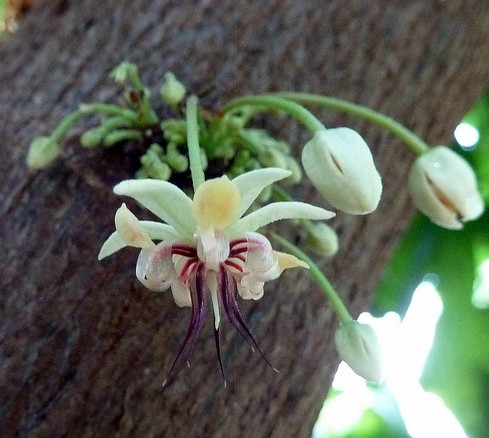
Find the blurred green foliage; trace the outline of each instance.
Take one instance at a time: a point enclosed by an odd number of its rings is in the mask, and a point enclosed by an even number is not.
[[[438,288],[443,301],[444,311],[439,321],[433,347],[429,356],[421,381],[424,388],[439,395],[459,420],[470,437],[486,437],[489,421],[489,309],[476,308],[471,301],[476,276],[482,262],[489,259],[489,213],[487,209],[483,216],[476,221],[466,225],[462,231],[450,231],[435,226],[426,218],[420,215],[415,219],[399,246],[392,260],[387,267],[373,305],[373,313],[380,315],[390,310],[404,314],[411,299],[412,292],[427,273],[434,273],[440,278]],[[489,93],[485,94],[463,120],[479,129],[480,140],[472,151],[462,151],[460,147],[454,146],[474,167],[487,206],[489,201]]]
[[[489,211],[477,220],[468,224],[460,231],[445,230],[433,224],[423,215],[416,216],[386,268],[370,312],[379,317],[392,310],[403,316],[409,306],[414,290],[427,274],[436,274],[439,280],[437,288],[443,301],[443,312],[437,326],[436,335],[420,381],[424,389],[440,396],[462,425],[467,435],[473,438],[484,438],[488,436],[489,414],[489,308],[477,308],[472,301],[473,288],[478,286],[477,273],[482,263],[489,258]],[[365,411],[360,423],[341,438],[388,438],[408,438],[409,434],[398,423],[403,421],[390,392],[383,388],[378,388],[376,405]],[[454,149],[471,163],[476,172],[480,189],[487,206],[489,202],[489,90],[475,105],[463,121],[469,123],[478,129],[480,135],[479,142],[469,151],[465,151],[457,144]],[[378,408],[387,405],[389,409]]]

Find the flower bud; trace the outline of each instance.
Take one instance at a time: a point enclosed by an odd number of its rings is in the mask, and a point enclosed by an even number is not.
[[[327,224],[323,222],[318,222],[316,223],[312,223],[308,229],[308,232],[306,240],[306,244],[308,248],[315,252],[315,253],[324,257],[331,257],[337,253],[339,246],[338,237],[335,231]]]
[[[445,146],[438,146],[429,150],[417,158],[412,167],[409,176],[409,189],[416,207],[430,218],[435,224],[448,229],[461,229],[464,222],[476,219],[481,215],[484,209],[484,204],[478,189],[475,175],[469,164],[459,155]]]
[[[189,164],[188,158],[184,155],[179,152],[176,145],[170,142],[167,146],[166,160],[169,166],[174,170],[179,173],[185,172],[188,168]]]
[[[382,190],[381,178],[375,166],[369,147],[357,132],[349,128],[341,127],[339,128],[317,131],[314,136],[304,147],[302,154],[302,161],[304,169],[311,182],[328,202],[335,207],[347,213],[354,214],[366,214],[375,210],[379,202]]]
[[[284,155],[285,160],[286,164],[286,169],[291,171],[292,173],[284,182],[288,184],[294,185],[300,183],[302,179],[302,171],[300,165],[296,159],[289,155]]]
[[[260,153],[259,158],[260,162],[262,163],[264,167],[275,167],[285,169],[287,168],[287,162],[284,154],[276,148],[269,148]]]
[[[184,85],[177,79],[173,73],[167,72],[165,75],[165,81],[160,89],[160,94],[163,101],[167,104],[173,106],[178,105],[185,97],[186,93],[186,89]]]
[[[109,76],[113,79],[116,83],[123,84],[127,81],[129,76],[132,74],[138,74],[138,69],[136,65],[125,61],[120,64],[110,72]]]
[[[93,128],[88,130],[83,133],[80,139],[82,146],[88,149],[94,148],[100,145],[103,141],[104,131],[99,128]]]
[[[29,147],[27,158],[27,166],[33,169],[41,169],[50,166],[60,154],[60,148],[59,144],[49,137],[45,136],[41,136],[33,139]]]
[[[342,323],[335,334],[335,340],[336,346],[341,358],[346,362],[355,373],[369,381],[377,383],[381,381],[383,376],[380,344],[374,331],[370,325],[365,324],[352,320],[346,323]]]
[[[185,143],[187,138],[187,126],[185,120],[177,119],[165,119],[160,125],[164,136],[167,141],[173,143],[177,145]]]

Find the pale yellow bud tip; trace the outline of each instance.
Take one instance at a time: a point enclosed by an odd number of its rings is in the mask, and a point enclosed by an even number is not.
[[[115,217],[115,223],[116,231],[124,242],[129,246],[141,248],[152,249],[155,245],[145,230],[141,226],[137,218],[127,207],[124,202],[116,212]]]
[[[279,268],[282,273],[284,269],[289,269],[297,267],[301,267],[309,269],[309,265],[305,262],[290,254],[276,251],[274,251],[277,257]]]
[[[231,181],[226,175],[220,178],[212,179],[204,182],[196,191],[193,200],[193,206],[192,210],[193,216],[198,225],[203,228],[212,227],[217,230],[221,230],[233,223],[237,218],[241,202],[241,197],[240,192],[236,184]]]

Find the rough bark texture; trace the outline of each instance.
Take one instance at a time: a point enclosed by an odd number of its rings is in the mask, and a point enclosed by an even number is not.
[[[99,264],[95,257],[102,241],[113,230],[113,213],[121,201],[110,193],[113,183],[131,176],[131,162],[118,150],[90,153],[80,150],[75,134],[57,165],[47,172],[31,173],[24,166],[26,146],[33,136],[49,132],[63,116],[82,102],[112,99],[118,90],[106,78],[109,71],[123,59],[138,63],[144,78],[154,91],[166,70],[172,69],[195,93],[216,85],[203,101],[213,107],[238,94],[269,90],[311,91],[345,98],[379,109],[405,123],[433,144],[449,142],[454,126],[486,84],[489,73],[489,9],[485,0],[424,1],[360,0],[187,1],[61,0],[39,5],[26,16],[18,32],[0,45],[0,172],[3,180],[0,192],[0,285],[0,435],[5,437],[104,436],[308,437],[338,362],[332,339],[337,322],[320,291],[300,269],[267,286],[265,297],[257,303],[243,303],[242,308],[266,355],[281,372],[277,374],[225,325],[224,360],[229,383],[224,389],[214,352],[210,323],[199,338],[190,369],[182,370],[175,383],[161,392],[162,382],[185,331],[189,312],[176,307],[170,295],[148,292],[133,276],[137,251],[127,250]],[[413,211],[403,185],[411,158],[392,137],[355,119],[324,114],[324,120],[331,125],[347,124],[361,131],[373,147],[386,189],[378,212],[363,218],[340,214],[333,222],[341,237],[341,251],[335,259],[322,265],[355,314],[366,307],[387,259]],[[295,126],[273,124],[298,145],[305,138]],[[318,202],[318,197],[307,186],[301,194]],[[284,226],[280,229],[294,237],[294,231]]]

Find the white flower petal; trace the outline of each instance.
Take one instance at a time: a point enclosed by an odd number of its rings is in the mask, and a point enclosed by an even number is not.
[[[114,192],[119,195],[125,195],[133,198],[153,213],[173,227],[176,231],[186,238],[191,238],[196,228],[195,222],[192,216],[192,200],[180,189],[176,186],[168,182],[148,179],[140,180],[127,180],[117,184],[114,188]]]
[[[171,248],[171,244],[167,244],[163,242],[157,245],[154,250],[142,249],[139,255],[136,266],[136,276],[144,286],[153,291],[166,291],[177,279],[177,274],[172,259]]]
[[[189,287],[183,282],[179,281],[175,281],[171,287],[173,297],[177,306],[182,307],[191,307],[192,305],[190,291]]]
[[[239,234],[248,231],[254,231],[274,221],[286,219],[299,219],[322,220],[329,219],[335,216],[335,213],[306,203],[298,202],[276,202],[267,205],[253,212],[239,220],[229,231],[233,235]]]
[[[292,171],[279,168],[264,168],[251,171],[238,176],[232,180],[238,187],[241,194],[241,203],[238,216],[240,218],[257,198],[264,188],[275,182],[286,178],[292,174]]]

